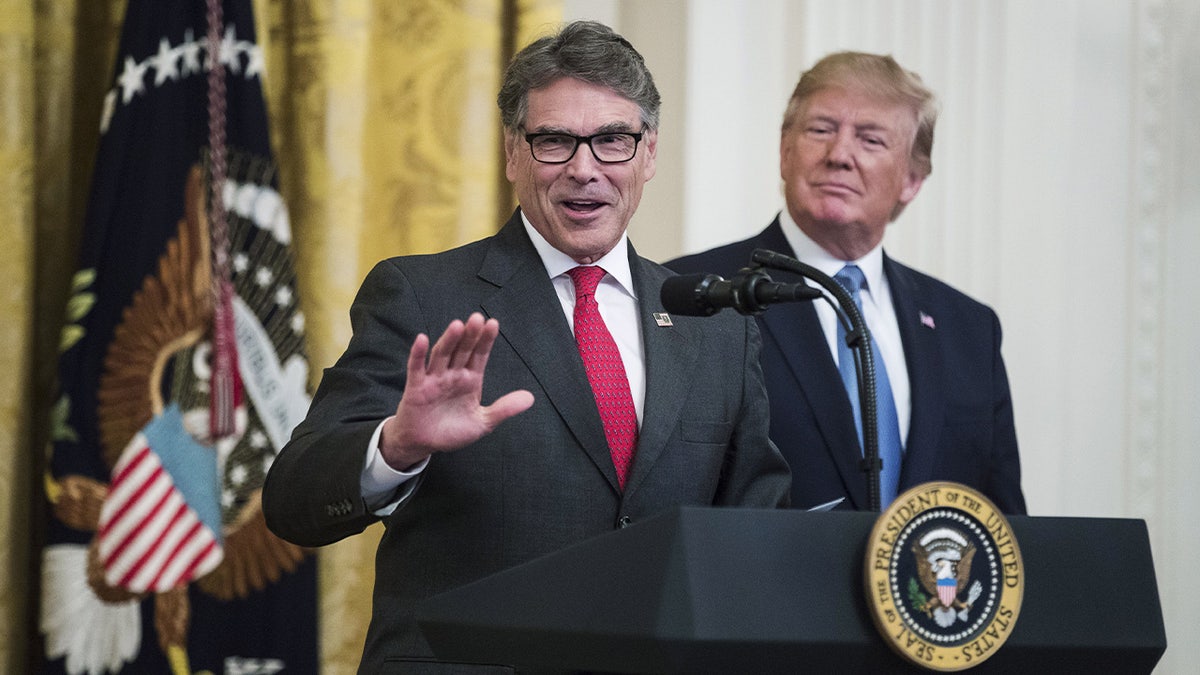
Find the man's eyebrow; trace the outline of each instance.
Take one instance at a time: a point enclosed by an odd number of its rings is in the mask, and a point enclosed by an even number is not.
[[[818,124],[837,127],[841,126],[841,122],[837,119],[831,116],[818,114],[810,114],[800,119],[800,124],[804,126]]]
[[[594,133],[634,133],[634,126],[624,121],[620,121],[616,122],[613,122],[603,125],[594,131]]]
[[[868,120],[863,122],[855,123],[852,127],[857,131],[891,131],[893,128],[882,122],[872,121]],[[809,124],[818,122],[832,124],[838,126],[842,125],[841,121],[832,116],[820,114],[815,114],[803,118],[803,123]]]
[[[535,129],[528,130],[528,133],[539,133],[560,134],[572,136],[589,136],[598,134],[613,133],[635,133],[633,125],[627,122],[619,121],[609,123],[598,127],[589,134],[576,134],[576,132],[562,127],[549,125],[536,127]]]
[[[871,121],[867,121],[855,125],[855,129],[861,131],[890,131],[894,128],[884,123]]]

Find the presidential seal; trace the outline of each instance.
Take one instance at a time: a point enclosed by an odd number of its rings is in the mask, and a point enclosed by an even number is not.
[[[935,671],[957,671],[970,668],[990,658],[1007,641],[1018,617],[1024,592],[1024,571],[1019,547],[1007,520],[986,497],[966,486],[946,481],[922,484],[900,495],[879,517],[870,535],[865,560],[865,589],[872,617],[885,642],[912,664]]]

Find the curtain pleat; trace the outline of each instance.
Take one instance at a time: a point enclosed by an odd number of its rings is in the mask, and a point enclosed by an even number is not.
[[[0,373],[0,493],[0,525],[6,533],[30,532],[32,477],[29,374],[33,365],[28,357],[32,343],[32,307],[35,272],[32,256],[35,219],[35,196],[32,186],[35,173],[36,137],[34,127],[34,18],[31,6],[7,8],[0,16],[0,204],[0,317]],[[16,673],[4,664],[21,664],[27,649],[24,625],[33,598],[22,589],[28,584],[14,585],[27,579],[33,547],[24,537],[6,536],[0,546],[0,565],[5,571],[0,592],[0,668]]]

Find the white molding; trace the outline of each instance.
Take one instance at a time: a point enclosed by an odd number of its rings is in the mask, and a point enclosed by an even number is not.
[[[1129,247],[1134,273],[1130,280],[1132,296],[1140,300],[1134,304],[1130,357],[1131,434],[1128,440],[1130,470],[1128,476],[1129,506],[1132,512],[1150,518],[1159,512],[1157,487],[1163,424],[1163,375],[1164,275],[1166,253],[1165,222],[1166,195],[1164,178],[1168,129],[1166,115],[1167,55],[1165,49],[1164,2],[1160,0],[1140,0],[1136,3],[1135,40],[1136,44],[1134,114],[1135,142],[1131,175],[1134,196],[1133,215],[1129,223]]]

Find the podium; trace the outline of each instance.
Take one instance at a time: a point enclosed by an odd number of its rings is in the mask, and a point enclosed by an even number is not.
[[[438,658],[466,662],[512,664],[524,671],[553,670],[625,673],[864,673],[923,672],[891,651],[873,624],[864,594],[863,557],[876,514],[868,513],[682,507],[430,598],[418,610],[418,622]],[[969,673],[1150,673],[1166,649],[1166,638],[1146,525],[1138,519],[1008,517],[1025,561],[1025,595],[1020,615],[1005,645]]]

